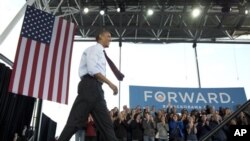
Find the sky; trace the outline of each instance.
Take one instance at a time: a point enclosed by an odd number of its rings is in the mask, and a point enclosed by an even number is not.
[[[250,54],[250,49],[249,45],[233,44],[197,44],[198,62],[199,68],[196,67],[196,60],[194,50],[191,43],[153,44],[146,44],[124,43],[120,49],[118,42],[112,42],[106,51],[110,58],[118,65],[121,58],[121,69],[125,77],[122,82],[118,82],[107,65],[107,72],[106,76],[120,88],[120,94],[116,96],[112,96],[112,92],[107,85],[103,85],[107,105],[109,109],[125,105],[129,105],[129,85],[149,86],[199,88],[197,72],[199,69],[201,86],[203,88],[232,87],[244,87],[248,100],[250,97]],[[88,47],[96,43],[93,42],[74,42],[72,55],[70,81],[69,98],[69,104],[67,105],[57,103],[44,100],[42,110],[44,113],[57,123],[57,128],[56,135],[58,136],[61,132],[65,124],[73,102],[77,94],[77,85],[80,80],[78,74],[78,68],[82,52]],[[2,20],[0,26],[0,35],[3,31],[17,13],[19,9],[23,6],[24,2],[16,0],[10,1],[12,2],[0,0],[0,18],[6,20]],[[21,28],[22,18],[18,23],[0,46],[0,52],[11,60],[13,61],[15,56],[15,52],[19,35]],[[8,15],[5,13],[2,11],[8,11]]]

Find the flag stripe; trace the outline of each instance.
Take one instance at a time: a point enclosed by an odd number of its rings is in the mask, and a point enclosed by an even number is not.
[[[52,37],[51,42],[49,46],[48,57],[46,70],[45,77],[45,82],[46,82],[48,83],[44,83],[43,98],[44,99],[48,99],[49,87],[50,84],[51,86],[50,82],[51,84],[50,80],[52,71],[52,67],[54,67],[51,65],[55,63],[52,63],[54,51],[55,45],[56,47],[55,43],[56,37],[57,36],[53,35],[57,33],[58,20],[58,18],[56,18],[54,22],[53,34]]]
[[[19,37],[18,45],[17,48],[17,52],[15,56],[15,61],[14,61],[12,73],[9,86],[9,91],[13,92],[17,93],[18,92],[15,92],[14,87],[14,81],[16,74],[16,70],[18,62],[18,57],[20,53],[20,48],[22,40],[21,41],[22,37]]]
[[[22,83],[20,82],[21,76],[21,71],[23,63],[24,54],[25,50],[25,49],[21,47],[25,44],[26,44],[27,40],[26,38],[22,38],[21,41],[20,47],[20,51],[18,56],[18,60],[21,60],[19,61],[18,62],[16,68],[16,70],[13,87],[13,92],[19,94],[20,94],[18,87],[19,89],[19,83]]]
[[[62,75],[63,76],[62,87],[62,98],[61,96],[60,101],[63,103],[67,103],[66,98],[67,100],[67,85],[69,85],[69,78],[70,72],[69,70],[70,60],[72,48],[69,47],[72,45],[72,34],[74,31],[74,24],[73,24],[69,22],[66,23],[69,25],[69,29],[66,40],[68,41],[66,42],[65,43],[66,47],[67,47],[66,49],[65,58],[70,58],[66,60],[65,61],[63,65],[64,65],[64,71]]]
[[[36,63],[37,67],[36,68],[36,74],[35,72],[34,81],[32,78],[31,84],[33,81],[34,85],[32,89],[34,90],[32,91],[31,89],[30,93],[33,93],[34,98],[35,97],[40,97],[38,96],[39,92],[39,88],[41,81],[37,81],[40,80],[41,80],[42,68],[44,65],[43,66],[43,61],[45,49],[45,44],[43,44],[39,43],[38,45],[37,43],[37,49],[39,49],[35,56],[37,56],[37,59]]]
[[[60,34],[59,47],[57,52],[58,54],[57,53],[56,65],[55,72],[54,81],[55,79],[53,86],[53,94],[52,99],[53,101],[57,101],[57,96],[58,94],[61,95],[61,93],[58,93],[58,86],[60,90],[62,88],[59,85],[59,80],[61,76],[60,73],[60,66],[63,60],[64,59],[65,59],[62,55],[63,51],[65,46],[63,45],[64,41],[64,39],[66,32],[66,26],[67,28],[66,21],[64,20],[62,20],[62,26],[61,30],[62,29]]]
[[[70,71],[70,66],[72,54],[72,52],[73,48],[69,46],[73,46],[73,39],[76,28],[75,24],[71,23],[70,24],[70,31],[69,33],[67,47],[66,58],[70,58],[65,61],[65,69],[66,71],[64,73],[64,77],[65,81],[63,81],[63,90],[62,99],[62,103],[64,103],[68,104],[68,96],[67,92],[69,91],[69,87]]]
[[[40,79],[35,79],[37,72],[38,66],[39,68],[38,60],[39,54],[39,50],[41,49],[40,45],[42,44],[38,42],[36,42],[34,54],[33,59],[34,57],[32,67],[33,68],[29,71],[31,71],[31,75],[29,83],[30,83],[28,88],[29,88],[28,94],[29,96],[33,96],[38,95],[34,93],[34,86],[36,81],[34,80],[38,80]]]
[[[48,96],[48,100],[52,100],[52,98],[54,83],[55,79],[54,79],[56,71],[56,61],[58,54],[58,50],[60,46],[59,45],[61,32],[62,24],[62,19],[59,19],[58,26],[54,26],[57,27],[56,37],[55,42],[55,46],[52,59],[52,63],[50,76],[50,80],[49,83],[50,81]]]
[[[60,95],[57,95],[57,97],[55,97],[56,95],[55,94],[53,99],[57,101],[57,102],[61,102],[62,92],[62,84],[64,80],[63,74],[65,69],[64,67],[66,66],[64,65],[66,57],[65,58],[66,53],[67,45],[68,40],[67,40],[69,32],[69,28],[70,24],[68,24],[68,23],[65,19],[64,22],[66,24],[65,27],[65,31],[62,32],[65,36],[60,39],[64,39],[62,41],[62,48],[63,48],[61,56],[62,60],[61,58],[60,61],[61,59],[60,66],[58,66],[59,72],[59,76],[58,74],[59,78],[56,80],[60,80],[58,81],[58,85],[57,89],[56,87],[54,87],[55,89],[53,90],[58,90],[58,92],[56,92]]]
[[[25,50],[24,52],[25,56],[24,54],[23,58],[24,56],[22,65],[21,69],[21,73],[22,75],[20,76],[20,80],[18,89],[18,93],[20,94],[27,95],[27,93],[23,93],[25,80],[27,67],[28,62],[28,58],[30,50],[32,40],[28,39],[26,43],[27,44],[21,44],[26,46],[26,49]],[[20,48],[25,48],[23,46]]]
[[[29,54],[27,56],[27,65],[25,75],[26,73],[24,80],[24,84],[22,93],[26,95],[31,95],[28,92],[29,90],[31,75],[32,66],[34,59],[33,60],[34,56],[36,44],[36,41],[32,40],[31,39]]]
[[[46,83],[45,79],[46,80],[47,67],[48,68],[50,67],[48,66],[47,65],[47,64],[49,56],[49,45],[46,45],[45,48],[43,59],[42,65],[43,67],[42,66],[41,79],[39,89],[39,91],[38,98],[45,99],[47,99],[46,95],[47,97],[47,91],[44,92],[45,87],[45,83],[46,84],[48,84],[48,82]],[[45,96],[46,98],[44,98]]]

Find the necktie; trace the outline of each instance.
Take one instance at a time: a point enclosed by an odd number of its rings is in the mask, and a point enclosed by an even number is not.
[[[110,58],[108,57],[104,49],[104,54],[107,61],[111,69],[118,80],[121,81],[123,80],[124,76],[117,68]]]

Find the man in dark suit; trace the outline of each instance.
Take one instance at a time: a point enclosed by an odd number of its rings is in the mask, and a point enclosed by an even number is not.
[[[105,30],[101,30],[96,37],[97,44],[90,47],[85,50],[82,55],[80,64],[79,69],[79,75],[81,79],[78,85],[78,94],[75,100],[69,115],[68,120],[58,140],[59,141],[68,141],[75,132],[84,127],[88,117],[89,113],[93,116],[97,129],[102,135],[105,139],[105,141],[118,141],[115,135],[113,126],[109,112],[106,105],[106,102],[104,98],[104,92],[102,88],[102,84],[105,83],[113,90],[113,94],[115,95],[118,93],[118,89],[116,85],[111,82],[106,76],[106,59],[104,53],[104,49],[109,47],[111,39],[111,35],[109,31]]]

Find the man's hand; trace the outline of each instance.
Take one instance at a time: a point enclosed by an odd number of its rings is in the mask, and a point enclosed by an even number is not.
[[[113,95],[117,95],[118,94],[118,90],[117,86],[112,83],[110,83],[109,86],[113,91]]]
[[[116,85],[115,85],[103,75],[100,73],[98,73],[94,75],[98,80],[107,84],[108,84],[108,85],[113,91],[113,95],[117,95],[118,93],[118,89]]]

